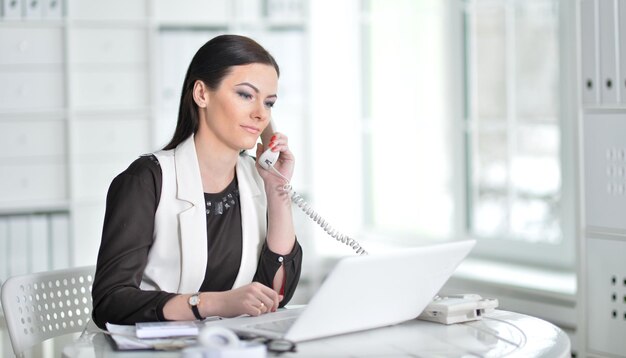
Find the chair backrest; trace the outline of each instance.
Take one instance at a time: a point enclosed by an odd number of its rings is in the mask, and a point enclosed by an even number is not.
[[[2,285],[1,300],[4,313],[13,349],[17,357],[22,356],[25,350],[50,338],[70,333],[81,331],[90,318],[92,307],[91,288],[95,270],[95,266],[74,268],[29,274],[11,277]]]

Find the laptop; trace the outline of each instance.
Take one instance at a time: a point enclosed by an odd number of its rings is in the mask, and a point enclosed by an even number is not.
[[[357,256],[344,258],[338,262],[307,305],[299,308],[285,309],[255,317],[245,316],[213,322],[208,322],[207,325],[217,325],[231,329],[239,334],[263,336],[270,338],[280,338],[298,342],[397,324],[417,317],[431,301],[475,244],[474,239],[455,242],[402,249],[379,254],[371,253],[367,256]]]

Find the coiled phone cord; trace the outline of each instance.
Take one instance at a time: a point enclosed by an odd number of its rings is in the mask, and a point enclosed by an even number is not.
[[[360,245],[358,241],[348,236],[341,233],[335,229],[306,202],[303,197],[293,190],[289,180],[284,176],[274,167],[270,166],[277,175],[284,179],[287,183],[283,185],[282,189],[287,193],[294,204],[298,206],[301,210],[315,222],[330,236],[350,247],[359,255],[368,255],[367,251]]]

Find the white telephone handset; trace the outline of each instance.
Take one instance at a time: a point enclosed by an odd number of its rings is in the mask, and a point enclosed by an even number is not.
[[[261,166],[265,169],[271,171],[271,168],[274,166],[278,159],[280,154],[279,152],[274,152],[268,147],[261,155],[258,161]],[[271,120],[270,122],[261,135],[261,140],[264,145],[269,145],[272,136],[274,132],[273,126],[273,122]]]
[[[355,240],[346,235],[341,234],[336,230],[311,208],[309,204],[298,194],[293,190],[288,179],[283,176],[274,166],[278,159],[280,154],[279,152],[274,152],[268,147],[261,155],[258,159],[259,165],[263,168],[285,179],[287,183],[282,187],[289,195],[293,203],[297,205],[301,210],[321,227],[329,235],[339,241],[351,247],[357,254],[364,255],[368,254],[361,245]],[[268,125],[261,135],[261,140],[264,146],[269,144],[274,132],[273,120]]]

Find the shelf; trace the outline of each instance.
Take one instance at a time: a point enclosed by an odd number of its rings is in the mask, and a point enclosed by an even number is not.
[[[62,108],[49,108],[51,109],[23,110],[25,109],[0,110],[0,121],[13,120],[19,119],[20,120],[63,120],[67,115],[67,111]]]
[[[108,19],[104,20],[100,19],[68,19],[67,24],[68,26],[84,28],[101,28],[105,27],[120,28],[145,28],[149,26],[149,22],[147,19],[127,20],[122,20]]]
[[[0,216],[13,215],[38,214],[40,213],[67,212],[69,211],[69,202],[65,200],[58,201],[26,202],[20,202],[0,203]]]
[[[81,262],[95,261],[103,219],[106,195],[112,179],[131,164],[139,155],[159,149],[157,133],[169,141],[176,125],[181,83],[171,84],[181,80],[192,56],[198,47],[212,36],[223,33],[241,33],[261,37],[273,32],[280,35],[292,30],[306,31],[306,17],[277,17],[270,19],[262,15],[263,0],[252,0],[259,6],[251,9],[247,5],[236,12],[244,2],[192,0],[178,1],[158,1],[91,0],[63,2],[65,17],[52,20],[0,19],[0,32],[8,39],[23,37],[40,47],[9,43],[0,71],[10,81],[4,87],[15,99],[7,97],[0,111],[0,120],[10,152],[0,159],[0,170],[6,177],[5,195],[0,195],[0,216],[54,213],[67,213],[70,236],[81,239],[72,242],[72,252],[78,253]],[[159,80],[170,80],[173,96],[169,101],[163,101],[157,86],[164,84]],[[306,49],[306,44],[298,40],[288,45],[280,38],[274,42],[278,48]],[[171,41],[168,51],[160,51],[164,38],[181,33],[183,39]],[[28,83],[37,83],[37,102],[20,93],[30,89]],[[307,193],[309,189],[295,182],[298,193]],[[163,63],[166,56],[171,55],[170,64]],[[165,112],[161,108],[164,104],[172,105]],[[299,218],[308,221],[304,215]]]
[[[79,108],[74,108],[68,112],[72,114],[73,120],[82,120],[84,119],[73,118],[79,116],[105,116],[110,115],[141,116],[151,116],[151,108],[146,106],[132,107],[121,107],[113,108],[105,106],[101,107],[93,107],[87,108],[83,107]]]
[[[160,31],[181,30],[195,30],[218,31],[227,31],[230,27],[230,23],[225,21],[226,22],[216,22],[194,21],[160,21],[155,23],[155,25]]]
[[[0,17],[0,29],[4,29],[9,28],[9,29],[20,28],[39,28],[62,27],[65,25],[65,21],[62,19],[4,19]]]

